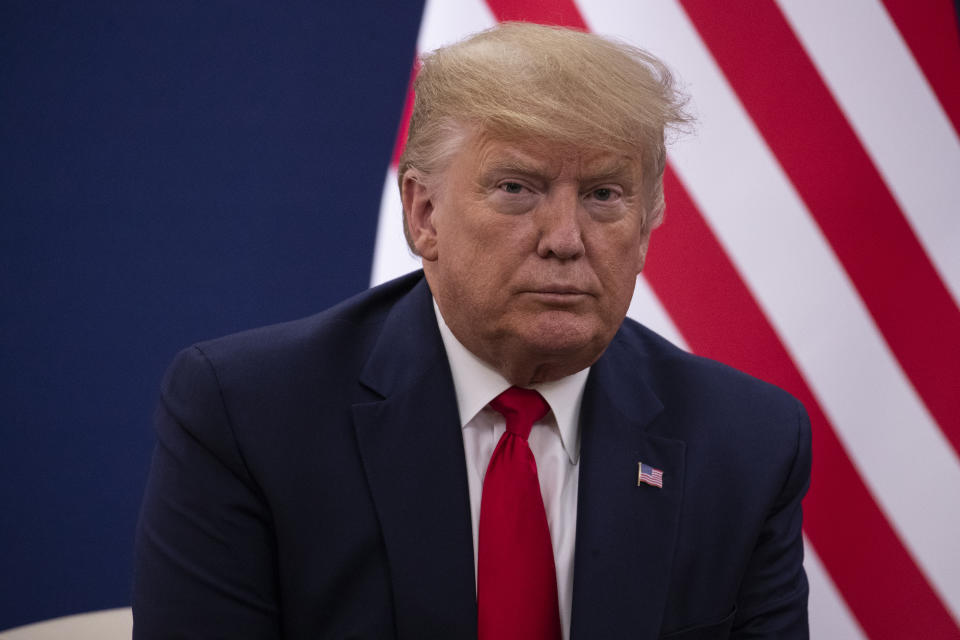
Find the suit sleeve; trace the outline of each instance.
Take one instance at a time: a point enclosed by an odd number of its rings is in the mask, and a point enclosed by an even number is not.
[[[164,379],[161,401],[156,414],[157,440],[137,529],[133,599],[135,640],[185,638],[232,638],[271,639],[280,637],[275,542],[269,509],[248,470],[235,438],[214,368],[198,347],[180,352]]]
[[[796,451],[778,499],[771,509],[762,529],[738,595],[738,608],[731,637],[740,640],[766,638],[791,639],[805,639],[809,637],[807,615],[808,583],[803,567],[802,510],[801,503],[809,487],[811,463],[811,430],[808,416],[802,406],[797,403]]]

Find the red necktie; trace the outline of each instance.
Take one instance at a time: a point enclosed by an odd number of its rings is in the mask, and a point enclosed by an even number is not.
[[[505,416],[507,430],[500,439],[488,465],[482,489],[478,550],[478,640],[558,640],[561,636],[555,565],[549,529],[538,480],[536,463],[527,441],[532,425],[546,414],[550,408],[537,391],[512,387],[491,401],[490,406]]]

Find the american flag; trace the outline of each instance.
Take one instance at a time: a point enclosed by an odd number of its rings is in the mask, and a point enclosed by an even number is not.
[[[661,488],[663,487],[663,474],[662,470],[654,468],[640,461],[638,464],[638,486],[643,483],[656,487]]]
[[[805,504],[805,565],[811,584],[811,631],[813,638],[960,638],[960,183],[960,37],[951,0],[736,0],[427,0],[417,46],[423,52],[509,19],[582,27],[645,48],[668,63],[684,83],[698,122],[695,133],[678,139],[669,150],[665,177],[666,221],[653,235],[647,267],[638,282],[629,314],[688,350],[723,361],[784,388],[804,402],[813,423],[813,482]],[[372,277],[376,284],[419,266],[404,246],[396,180],[396,154],[385,180]]]

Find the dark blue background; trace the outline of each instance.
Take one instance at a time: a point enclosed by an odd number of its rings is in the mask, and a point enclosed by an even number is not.
[[[423,2],[40,2],[24,0],[0,4],[0,408],[0,628],[82,611],[129,605],[133,530],[153,442],[151,418],[162,373],[177,350],[197,340],[313,313],[367,286],[380,196],[407,84]]]

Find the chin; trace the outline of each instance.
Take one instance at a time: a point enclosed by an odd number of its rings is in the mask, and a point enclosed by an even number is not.
[[[597,327],[578,319],[560,318],[544,318],[527,329],[523,338],[530,348],[546,357],[592,358],[590,362],[602,351],[606,342]],[[596,354],[591,355],[595,350]]]

